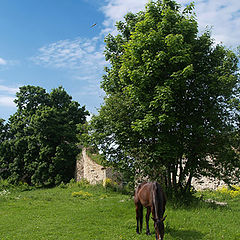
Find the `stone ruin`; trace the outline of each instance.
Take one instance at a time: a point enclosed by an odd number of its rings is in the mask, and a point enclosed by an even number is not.
[[[197,191],[201,190],[200,191],[209,189],[210,190],[215,190],[219,188],[220,187],[226,186],[225,182],[221,180],[215,179],[211,177],[201,177],[200,179],[194,178],[192,180],[192,185]]]
[[[86,148],[83,148],[81,153],[76,162],[76,166],[75,179],[78,182],[84,179],[88,181],[91,185],[92,184],[104,183],[107,178],[113,179],[113,181],[116,177],[112,168],[106,168],[100,165],[95,162],[88,156]]]
[[[75,180],[78,182],[84,179],[88,181],[91,185],[92,184],[104,183],[107,178],[117,181],[119,174],[117,173],[111,168],[110,167],[106,168],[98,164],[94,161],[87,155],[87,151],[86,148],[83,148],[81,153],[76,162]],[[225,186],[225,182],[217,180],[213,178],[207,177],[201,177],[203,178],[199,179],[194,178],[192,182],[193,187],[197,190],[201,190],[210,189],[214,190],[218,188],[218,187]]]

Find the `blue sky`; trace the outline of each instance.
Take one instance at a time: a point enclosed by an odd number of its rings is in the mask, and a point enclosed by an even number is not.
[[[100,88],[100,83],[103,73],[103,69],[106,64],[103,53],[104,47],[103,37],[109,33],[116,34],[114,23],[119,20],[129,11],[136,12],[143,9],[148,0],[25,0],[0,0],[0,30],[1,34],[0,41],[0,118],[6,119],[17,110],[13,101],[19,87],[28,84],[44,87],[49,93],[54,87],[63,86],[72,97],[92,113],[96,113],[103,100],[104,93]],[[222,42],[228,47],[235,48],[240,43],[240,0],[195,0],[196,10],[200,32],[204,30],[206,26],[212,27],[212,34],[217,43]],[[192,2],[187,0],[179,0],[178,3],[185,4]],[[95,23],[97,23],[95,27],[90,27]]]

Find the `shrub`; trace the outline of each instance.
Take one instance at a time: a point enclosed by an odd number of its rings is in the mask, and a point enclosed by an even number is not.
[[[9,189],[14,187],[13,186],[8,180],[4,180],[0,178],[0,191],[3,190]]]
[[[89,181],[85,179],[81,179],[81,180],[77,182],[77,186],[80,187],[84,187],[82,188],[89,186],[90,185]]]
[[[73,192],[72,194],[72,197],[77,197],[83,199],[87,199],[93,196],[93,194],[87,192],[81,191],[77,192]]]
[[[71,188],[76,186],[76,182],[75,179],[71,179],[66,185],[67,188]]]
[[[16,187],[21,191],[29,191],[33,189],[34,187],[31,186],[24,182],[19,182],[17,186]]]
[[[103,185],[106,189],[110,189],[116,191],[118,188],[118,184],[116,182],[109,178],[107,178],[103,181]]]
[[[230,189],[228,187],[224,186],[217,189],[217,193],[218,192],[226,196],[231,196],[229,197],[234,198],[240,196],[240,186],[233,185]]]
[[[10,191],[8,190],[3,190],[1,191],[0,192],[0,197],[4,197],[10,194]]]
[[[67,185],[62,181],[59,185],[58,187],[61,188],[67,188]]]

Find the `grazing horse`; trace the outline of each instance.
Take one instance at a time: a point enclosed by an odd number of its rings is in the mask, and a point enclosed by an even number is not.
[[[134,197],[134,201],[136,208],[136,213],[137,227],[136,232],[138,233],[142,232],[143,214],[143,206],[147,208],[146,219],[146,234],[150,236],[149,223],[149,218],[151,211],[152,213],[152,218],[154,222],[154,226],[156,234],[156,240],[163,240],[164,234],[164,221],[166,217],[167,216],[163,217],[165,211],[166,199],[165,193],[163,191],[159,183],[155,182],[151,182],[147,183],[142,183],[136,188]],[[139,231],[139,221],[140,223],[140,232]]]

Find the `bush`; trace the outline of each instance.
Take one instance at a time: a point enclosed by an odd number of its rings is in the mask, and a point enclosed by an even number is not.
[[[226,196],[231,196],[229,197],[234,198],[240,196],[240,186],[233,185],[230,189],[228,187],[224,186],[217,189],[217,192],[222,194]]]
[[[89,181],[85,179],[81,179],[81,180],[77,182],[77,186],[81,188],[85,188],[89,186],[90,185]]]
[[[1,191],[0,192],[0,197],[4,197],[10,194],[10,191],[8,190],[3,190]]]
[[[10,182],[6,180],[0,179],[0,191],[2,191],[8,189],[13,188],[13,186]]]
[[[63,181],[57,186],[60,188],[67,188],[67,183],[66,185]]]
[[[93,196],[93,194],[87,192],[81,191],[77,192],[73,192],[72,194],[72,197],[77,197],[83,199],[87,199]]]
[[[116,182],[109,178],[107,178],[103,181],[103,185],[106,189],[110,189],[115,191],[118,190],[118,184]]]
[[[76,185],[76,183],[75,179],[71,179],[69,182],[70,183],[65,184],[68,186],[66,187],[72,187]]]
[[[19,183],[16,187],[21,191],[29,191],[33,189],[35,188],[31,186],[24,182],[23,184],[23,182],[19,182]]]

